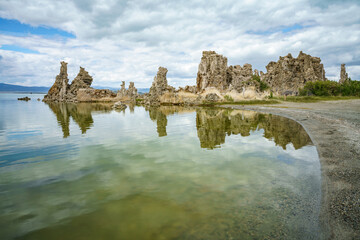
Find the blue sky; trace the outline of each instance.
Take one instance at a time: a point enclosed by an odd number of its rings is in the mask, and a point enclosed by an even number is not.
[[[60,39],[66,40],[68,38],[75,38],[75,35],[65,31],[58,29],[46,26],[32,26],[29,24],[24,24],[17,20],[12,20],[8,19],[0,18],[0,34],[19,37],[26,37],[34,35],[42,36],[40,37],[51,39],[51,38]],[[0,49],[4,50],[24,53],[39,54],[39,52],[35,50],[29,49],[18,45],[8,44],[2,44]]]
[[[46,26],[47,25],[39,26],[32,26],[28,24],[22,23],[20,21],[16,20],[12,20],[8,19],[0,18],[0,32],[3,34],[18,36],[38,35],[46,37],[58,37],[71,38],[75,38],[75,35],[72,34],[63,30],[50,27]]]
[[[5,50],[17,52],[26,53],[39,54],[39,52],[34,50],[29,49],[14,45],[9,45],[5,44],[0,47],[1,50]]]
[[[93,0],[35,1],[17,0],[7,1],[0,1],[0,82],[30,86],[51,86],[60,69],[60,61],[67,61],[70,82],[76,75],[81,65],[94,77],[94,85],[118,87],[122,81],[134,81],[137,87],[149,87],[159,66],[168,67],[168,82],[174,86],[195,85],[197,69],[203,50],[214,50],[228,58],[229,65],[242,65],[248,62],[261,71],[266,71],[265,66],[271,61],[277,61],[279,57],[290,53],[295,57],[301,51],[321,58],[324,64],[327,78],[334,80],[339,79],[340,64],[345,62],[350,78],[360,79],[360,3],[356,1],[325,1],[295,0],[288,2],[277,0],[270,1],[264,0],[225,0],[220,2],[213,0],[203,0],[187,2],[171,0],[166,1],[128,0],[119,1],[107,0],[99,1]]]

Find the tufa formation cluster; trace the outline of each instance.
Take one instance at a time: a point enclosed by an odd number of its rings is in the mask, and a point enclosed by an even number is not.
[[[290,54],[281,58],[276,62],[270,62],[266,67],[267,72],[264,73],[252,68],[252,65],[247,63],[243,65],[228,66],[228,62],[227,58],[213,51],[203,51],[196,78],[196,85],[192,86],[187,86],[176,89],[168,84],[167,75],[168,70],[163,67],[159,67],[148,94],[138,95],[134,82],[130,82],[128,90],[125,86],[124,80],[117,94],[109,90],[92,89],[91,86],[93,79],[84,68],[80,67],[80,71],[71,84],[68,84],[67,63],[61,62],[60,74],[56,76],[55,82],[44,99],[44,101],[53,101],[86,102],[94,101],[133,102],[138,98],[146,105],[159,105],[163,104],[178,105],[197,105],[207,103],[226,101],[239,101],[247,99],[263,99],[271,94],[276,95],[297,95],[300,88],[303,88],[307,82],[322,81],[326,81],[324,68],[320,58],[311,56],[300,51],[299,55],[295,58]],[[341,65],[340,83],[345,82],[348,78],[344,64]]]
[[[313,57],[304,53],[301,50],[297,58],[293,58],[291,54],[288,54],[287,56],[279,58],[278,62],[271,62],[266,66],[267,72],[266,74],[262,74],[261,79],[262,81],[266,82],[275,94],[276,95],[297,95],[299,88],[303,88],[306,82],[312,82],[320,80],[322,81],[326,80],[324,67],[321,63],[321,59],[317,57]]]
[[[45,95],[43,101],[48,102],[56,101],[57,102],[102,102],[125,101],[134,102],[138,94],[133,82],[130,82],[129,89],[125,90],[125,83],[124,81],[120,90],[117,94],[112,91],[108,89],[95,89],[91,87],[93,79],[85,69],[81,67],[80,68],[79,72],[73,81],[69,85],[68,82],[69,82],[67,70],[67,63],[63,61],[61,62],[60,73],[56,77],[55,82],[49,90],[47,95]]]

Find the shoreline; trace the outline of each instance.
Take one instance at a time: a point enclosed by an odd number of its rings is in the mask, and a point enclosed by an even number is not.
[[[310,103],[292,102],[284,102],[274,105],[220,105],[219,107],[248,110],[274,114],[286,117],[294,120],[302,125],[310,137],[317,149],[321,166],[321,205],[319,218],[322,231],[322,239],[356,239],[360,238],[360,131],[360,99],[354,100],[342,100]]]

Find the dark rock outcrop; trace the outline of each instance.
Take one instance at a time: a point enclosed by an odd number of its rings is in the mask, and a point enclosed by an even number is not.
[[[341,64],[340,78],[339,83],[341,83],[341,84],[347,81],[348,77],[348,75],[346,71],[345,64]]]
[[[285,92],[290,92],[294,95],[297,95],[299,88],[303,88],[306,83],[310,81],[325,80],[325,72],[323,64],[321,64],[321,59],[317,57],[313,57],[304,53],[301,50],[297,58],[293,58],[291,54],[288,54],[287,56],[279,58],[278,62],[271,62],[266,66],[267,72],[261,76],[262,81],[266,82],[270,87],[275,94],[281,95]]]
[[[18,100],[23,101],[28,101],[32,99],[30,98],[26,96],[27,97],[19,98],[18,99]]]

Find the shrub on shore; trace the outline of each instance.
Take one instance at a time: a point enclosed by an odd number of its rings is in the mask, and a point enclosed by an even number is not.
[[[360,81],[358,81],[349,79],[342,84],[334,81],[328,81],[330,80],[325,81],[307,82],[304,87],[305,88],[300,89],[299,94],[301,96],[309,96],[313,95],[318,96],[360,96]]]
[[[252,76],[252,80],[253,80],[258,82],[260,87],[260,91],[263,92],[265,90],[269,88],[269,87],[266,82],[261,81],[260,76],[254,75]]]

